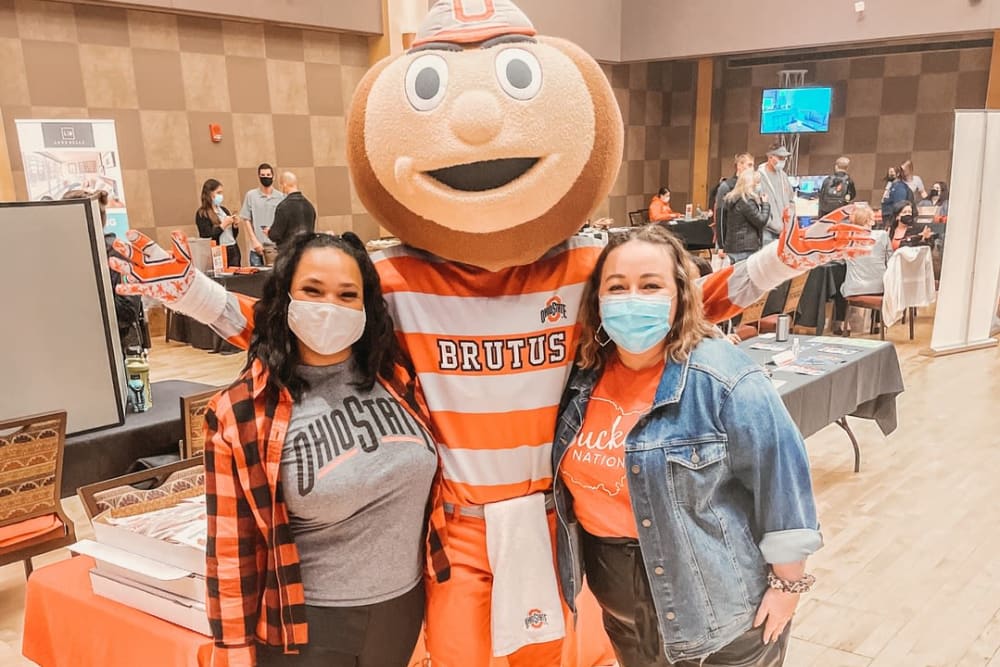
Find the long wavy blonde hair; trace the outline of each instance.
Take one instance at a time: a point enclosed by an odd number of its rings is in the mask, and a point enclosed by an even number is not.
[[[594,271],[587,283],[584,291],[581,318],[581,340],[578,363],[584,369],[601,371],[607,362],[616,352],[616,346],[612,341],[602,345],[597,336],[601,326],[600,311],[600,288],[603,272],[608,256],[623,245],[635,242],[642,242],[664,247],[674,262],[673,276],[677,290],[677,296],[673,299],[674,321],[666,339],[665,357],[678,362],[684,361],[690,353],[704,338],[715,337],[717,329],[705,319],[701,289],[697,281],[698,271],[679,239],[660,225],[653,224],[631,231],[626,235],[610,242],[599,257]]]
[[[735,202],[738,198],[759,200],[759,196],[756,191],[756,185],[762,180],[758,171],[751,169],[747,169],[739,175],[732,191],[726,195],[725,199],[727,203]]]

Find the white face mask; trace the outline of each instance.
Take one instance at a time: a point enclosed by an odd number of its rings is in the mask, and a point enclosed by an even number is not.
[[[334,304],[303,301],[292,299],[288,309],[288,326],[303,344],[316,353],[324,356],[338,353],[350,347],[362,337],[366,323],[366,314],[364,310],[358,310]]]
[[[785,169],[786,164],[786,160],[782,159],[781,159],[779,160],[778,160],[775,166],[777,171],[781,171]]]

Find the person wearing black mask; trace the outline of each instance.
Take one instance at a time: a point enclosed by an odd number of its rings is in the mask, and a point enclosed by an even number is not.
[[[897,250],[901,247],[909,247],[923,245],[929,245],[937,236],[926,226],[918,232],[914,224],[915,218],[913,212],[915,207],[908,201],[898,202],[895,207],[891,226],[889,230],[889,235],[893,251]]]
[[[949,192],[947,184],[943,182],[935,182],[928,193],[928,198],[921,202],[921,206],[932,206],[936,209],[934,215],[936,221],[947,218],[949,205]]]
[[[309,200],[299,190],[298,180],[295,174],[289,171],[284,171],[281,176],[279,186],[286,198],[275,208],[274,221],[272,226],[268,231],[268,235],[271,241],[282,248],[296,236],[300,234],[314,232],[317,214],[315,208]]]
[[[273,187],[274,181],[274,169],[269,163],[261,163],[258,168],[259,188],[254,188],[246,193],[240,214],[241,218],[249,222],[247,226],[251,248],[250,257],[250,266],[272,265],[277,254],[276,246],[267,234],[273,224],[275,209],[285,196]]]

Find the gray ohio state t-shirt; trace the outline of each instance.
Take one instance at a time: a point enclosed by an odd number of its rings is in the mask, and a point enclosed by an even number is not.
[[[353,360],[330,367],[299,367],[299,371],[311,387],[293,407],[290,425],[284,444],[280,468],[284,497],[290,514],[291,528],[300,556],[306,603],[315,606],[360,606],[386,601],[408,592],[420,582],[423,570],[425,510],[437,464],[433,441],[410,414],[378,382],[369,393],[351,386],[358,377]]]

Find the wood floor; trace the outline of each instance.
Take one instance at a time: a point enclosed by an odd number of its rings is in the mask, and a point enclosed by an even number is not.
[[[810,568],[819,578],[814,592],[804,597],[794,625],[787,667],[1000,667],[1000,350],[994,349],[937,359],[918,355],[930,338],[930,317],[925,313],[918,321],[916,342],[908,342],[903,325],[890,330],[889,338],[897,343],[907,390],[899,399],[900,428],[886,439],[872,422],[851,420],[862,445],[862,472],[854,475],[851,444],[837,427],[829,427],[808,440],[826,547],[811,560]],[[212,355],[181,346],[160,344],[152,353],[153,379],[177,378],[222,383],[235,376],[242,364],[241,355]],[[0,569],[0,667],[30,665],[19,655],[24,589],[22,567],[15,564]],[[75,500],[69,506],[81,535],[90,531]],[[57,552],[39,560],[40,564],[66,556]]]

